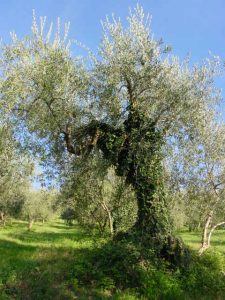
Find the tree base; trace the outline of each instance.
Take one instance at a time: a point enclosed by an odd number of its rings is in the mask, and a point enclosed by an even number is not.
[[[182,266],[186,268],[190,263],[191,259],[191,252],[188,247],[185,246],[181,238],[171,235],[173,234],[168,234],[165,236],[161,236],[159,235],[154,237],[148,233],[135,229],[124,233],[125,232],[117,233],[114,237],[114,242],[118,241],[118,242],[122,241],[124,242],[131,243],[138,246],[142,253],[144,257],[151,251],[157,257],[166,261],[173,267],[177,266],[182,267]]]

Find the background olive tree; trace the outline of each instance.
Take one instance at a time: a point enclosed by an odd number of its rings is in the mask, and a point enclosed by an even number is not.
[[[14,217],[18,216],[22,208],[24,200],[24,189],[29,181],[29,177],[32,171],[32,165],[28,158],[20,153],[16,148],[17,144],[13,136],[11,128],[5,124],[0,127],[0,218],[2,225],[5,225],[6,221],[8,217]]]
[[[224,192],[225,176],[224,178],[225,170],[225,129],[224,124],[215,123],[213,120],[208,119],[208,123],[206,124],[202,133],[197,142],[191,143],[191,146],[186,153],[186,165],[185,169],[187,180],[189,196],[193,199],[192,203],[198,211],[199,217],[199,222],[201,225],[202,231],[202,243],[201,252],[208,248],[210,244],[210,236],[211,238],[210,230],[218,225],[222,225],[225,220]]]
[[[22,209],[22,214],[21,214],[24,219],[28,221],[28,230],[30,231],[35,221],[40,221],[43,223],[48,220],[56,216],[55,206],[57,197],[57,193],[55,191],[35,190],[34,190],[30,188],[26,190],[25,198]]]
[[[65,219],[69,221],[76,219],[80,224],[86,227],[95,229],[96,228],[101,232],[109,231],[112,235],[116,232],[129,229],[130,227],[134,225],[137,213],[136,199],[134,192],[131,187],[127,186],[123,178],[116,176],[114,168],[109,168],[108,163],[102,159],[96,153],[95,157],[87,159],[84,167],[84,162],[74,165],[67,176],[66,182],[63,184],[61,194],[58,203],[59,206],[63,204],[64,209],[62,215]]]

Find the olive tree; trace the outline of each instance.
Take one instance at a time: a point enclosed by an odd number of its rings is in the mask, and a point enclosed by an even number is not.
[[[42,190],[33,190],[30,188],[28,189],[27,189],[25,198],[22,209],[22,217],[26,219],[28,222],[28,228],[29,232],[31,230],[34,223],[34,222],[39,220],[43,223],[54,215],[54,205],[57,197],[55,192],[48,191]]]
[[[0,218],[2,225],[5,225],[7,217],[12,216],[18,216],[22,207],[24,199],[24,188],[27,184],[28,178],[32,169],[32,164],[30,165],[28,159],[24,156],[19,153],[16,149],[16,143],[12,136],[12,132],[9,126],[5,124],[0,127]]]
[[[225,178],[224,176],[225,172],[225,129],[224,124],[209,118],[207,123],[202,131],[202,133],[196,140],[192,142],[185,156],[186,165],[185,170],[189,194],[192,195],[194,209],[198,209],[199,221],[202,226],[202,245],[200,250],[200,254],[210,246],[211,231],[214,231],[216,227],[224,224],[225,209],[224,208],[225,200],[224,196]]]
[[[62,215],[66,220],[71,221],[71,217],[76,220],[82,225],[89,228],[96,228],[101,232],[108,230],[112,235],[116,232],[128,229],[135,223],[136,214],[137,212],[136,199],[131,187],[125,184],[124,178],[116,176],[114,168],[109,168],[107,162],[96,154],[94,157],[88,159],[80,164],[75,164],[69,174],[67,174],[66,182],[62,186],[61,195],[58,202],[60,206],[64,203],[64,209]]]
[[[143,8],[137,6],[127,17],[128,27],[123,27],[121,21],[114,19],[103,22],[103,36],[97,56],[88,50],[87,58],[81,58],[72,53],[67,42],[68,25],[65,29],[65,33],[62,38],[57,30],[55,36],[51,36],[52,26],[46,35],[44,26],[45,19],[41,19],[40,26],[34,19],[31,35],[19,40],[14,33],[12,37],[12,43],[3,47],[1,63],[1,99],[2,107],[17,126],[24,126],[28,133],[27,138],[32,137],[33,149],[42,153],[45,158],[51,157],[62,164],[66,161],[89,155],[98,149],[109,163],[115,167],[116,174],[125,178],[127,184],[132,186],[136,194],[138,210],[136,222],[132,231],[141,242],[148,241],[156,247],[159,254],[172,230],[167,202],[165,197],[162,177],[164,157],[169,154],[165,150],[173,139],[189,139],[194,137],[205,123],[209,112],[213,110],[218,97],[214,91],[213,80],[217,67],[217,59],[190,68],[188,62],[180,62],[178,58],[169,53],[169,47],[164,46],[161,41],[154,40],[150,27],[149,18],[144,16]]]

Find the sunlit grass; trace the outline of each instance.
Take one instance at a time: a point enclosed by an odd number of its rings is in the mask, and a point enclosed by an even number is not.
[[[0,227],[0,299],[26,299],[26,294],[29,299],[59,299],[55,295],[59,295],[60,299],[74,299],[74,293],[67,288],[71,283],[69,282],[73,277],[73,266],[76,261],[81,261],[88,258],[89,252],[96,247],[96,242],[99,245],[103,243],[105,239],[98,237],[94,239],[77,225],[70,227],[59,221],[47,224],[36,223],[30,232],[28,232],[26,222],[14,221],[12,225],[8,225],[4,228]]]
[[[192,232],[186,231],[183,231],[179,232],[179,234],[183,239],[186,245],[187,244],[191,249],[196,250],[197,250],[200,248],[201,244],[201,240],[202,232],[200,231]],[[212,235],[211,240],[211,248],[215,250],[220,252],[225,253],[225,230],[220,230],[215,230]]]
[[[100,289],[86,290],[84,286],[82,289],[77,286],[76,276],[76,272],[82,269],[86,272],[85,266],[94,251],[103,244],[107,242],[107,238],[96,236],[92,236],[77,225],[71,226],[67,226],[61,221],[57,221],[45,224],[39,223],[34,224],[31,232],[28,232],[26,222],[18,221],[14,221],[12,225],[8,225],[4,228],[0,227],[0,300],[8,300],[15,299],[22,300],[31,299],[40,300],[45,299],[64,300],[81,299],[112,299],[109,293]],[[178,233],[192,250],[199,250],[201,239],[201,232],[189,232],[184,230]],[[212,237],[212,248],[225,254],[225,230],[216,230]],[[113,299],[135,299],[135,296],[124,293]]]

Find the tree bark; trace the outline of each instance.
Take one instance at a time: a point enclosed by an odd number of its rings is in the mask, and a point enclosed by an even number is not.
[[[208,231],[210,224],[212,220],[213,212],[213,210],[211,210],[208,215],[206,221],[203,232],[202,236],[202,240],[201,247],[199,251],[200,256],[206,249],[208,249],[209,246],[208,241]]]
[[[148,119],[137,111],[131,106],[127,120],[124,121],[123,128],[119,129],[104,123],[93,121],[83,129],[84,135],[89,136],[90,143],[87,146],[89,150],[95,147],[102,151],[104,158],[109,161],[116,167],[116,175],[125,177],[127,183],[132,185],[136,193],[138,208],[137,221],[134,227],[134,233],[138,232],[137,236],[140,236],[141,240],[146,236],[157,244],[162,246],[165,241],[171,234],[171,223],[169,217],[169,211],[165,199],[163,191],[162,172],[162,161],[161,148],[163,144],[163,137],[161,132],[156,127],[155,123]],[[65,135],[66,146],[69,152],[74,154],[71,144],[70,134]],[[109,220],[110,231],[113,232],[113,220],[110,212],[106,209]]]
[[[112,215],[110,210],[105,203],[106,202],[101,202],[101,204],[103,208],[107,213],[109,224],[110,234],[112,235],[114,234],[113,219]]]
[[[28,223],[28,231],[31,231],[34,221],[32,218],[29,218]]]
[[[0,212],[0,217],[2,226],[4,227],[6,223],[5,215],[4,212]]]
[[[140,236],[147,237],[147,239],[151,239],[153,243],[161,247],[167,238],[171,233],[171,223],[169,220],[169,212],[164,195],[162,177],[162,159],[161,148],[163,144],[163,138],[160,131],[156,127],[154,122],[150,122],[146,123],[145,117],[136,112],[131,111],[126,126],[128,139],[126,147],[127,153],[122,160],[119,161],[121,165],[126,167],[127,171],[125,174],[127,182],[132,185],[136,193],[137,198],[138,210],[137,221],[135,225],[135,230],[139,232]]]

